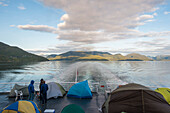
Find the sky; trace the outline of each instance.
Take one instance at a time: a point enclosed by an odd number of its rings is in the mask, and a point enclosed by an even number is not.
[[[131,53],[137,53],[150,56],[163,55],[170,55],[170,0],[0,0],[0,42],[13,46],[19,47],[29,52],[39,55],[60,54],[69,51],[99,51],[108,52],[112,54],[117,54],[119,53],[125,55]]]

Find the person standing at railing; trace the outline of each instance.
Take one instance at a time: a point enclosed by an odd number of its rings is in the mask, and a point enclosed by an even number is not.
[[[41,87],[43,83],[44,80],[42,79],[41,78],[39,87],[40,95],[40,102],[42,99],[42,94]]]
[[[41,86],[42,98],[42,104],[44,104],[44,102],[47,103],[47,95],[48,85],[44,83],[46,82],[44,80],[43,83]]]
[[[34,80],[31,80],[31,81],[28,87],[29,95],[28,100],[29,100],[33,101],[34,97],[34,91],[35,93],[34,86]]]

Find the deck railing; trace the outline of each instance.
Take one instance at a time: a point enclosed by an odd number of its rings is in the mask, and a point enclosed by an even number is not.
[[[94,92],[100,92],[104,90],[111,90],[115,89],[118,85],[119,84],[107,83],[103,83],[97,82],[95,83],[89,83],[89,85],[90,89]],[[10,92],[10,91],[14,86],[16,84],[24,86],[27,86],[31,83],[29,82],[9,82],[7,83],[0,83],[0,92]],[[72,86],[77,83],[79,82],[57,82],[61,85],[62,85],[65,90],[68,91],[71,87]],[[34,85],[35,90],[38,91],[39,91],[39,83],[37,82],[35,82]]]
[[[102,92],[106,90],[111,92],[111,91],[115,89],[120,85],[118,84],[111,83],[101,82],[89,83],[91,82],[88,83],[90,88],[92,92]],[[0,83],[0,92],[10,92],[10,91],[14,86],[16,84],[24,86],[27,86],[31,83],[29,82],[9,82],[7,83]],[[77,83],[79,82],[57,82],[61,85],[62,85],[65,90],[68,91],[71,87],[72,86]],[[39,91],[39,82],[35,82],[34,85],[35,90],[38,91]],[[158,87],[152,86],[147,86],[152,89],[153,89],[153,90],[157,88]]]

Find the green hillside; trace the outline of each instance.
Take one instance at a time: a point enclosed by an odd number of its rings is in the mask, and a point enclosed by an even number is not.
[[[84,57],[88,55],[97,55],[102,56],[104,54],[112,55],[110,53],[106,52],[90,51],[71,51],[67,52],[59,55],[65,57],[71,56],[75,56]]]
[[[105,55],[111,55],[110,53],[106,52],[90,51],[84,51],[86,52],[82,51],[71,51],[58,55],[53,55],[55,54],[47,56],[48,59],[51,60],[61,60],[59,61],[63,60],[78,61],[108,61],[108,59],[102,56]]]
[[[126,57],[120,54],[110,55],[105,54],[102,56],[106,58],[110,61],[114,61],[125,60],[126,58]]]
[[[99,55],[88,55],[84,57],[79,57],[78,60],[81,61],[110,61],[104,57],[103,57]]]
[[[132,53],[127,55],[126,56],[126,61],[150,61],[153,60],[149,58],[144,55],[141,55],[136,53]]]
[[[49,60],[43,57],[32,54],[25,51],[17,47],[10,46],[1,42],[0,43],[0,62],[36,62],[41,61],[45,61]]]

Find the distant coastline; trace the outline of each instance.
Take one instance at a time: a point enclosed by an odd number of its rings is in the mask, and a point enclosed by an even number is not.
[[[147,56],[135,53],[127,54],[129,55],[124,56],[120,54],[117,54],[113,55],[108,52],[91,51],[70,51],[68,52],[57,55],[58,54],[54,54],[47,56],[48,60],[53,61],[170,61],[170,55],[161,55],[154,57],[149,57],[151,56],[147,57]]]
[[[56,54],[52,54],[47,56],[47,58],[30,53],[27,52],[18,47],[10,46],[1,42],[0,43],[0,63],[6,63],[20,62],[24,63],[31,62],[51,61],[170,61],[170,55],[160,55],[155,57],[147,56],[136,53],[132,53],[125,56],[124,56],[120,54],[116,54],[112,55],[112,54],[108,52],[92,51],[69,51],[58,55]]]

